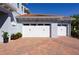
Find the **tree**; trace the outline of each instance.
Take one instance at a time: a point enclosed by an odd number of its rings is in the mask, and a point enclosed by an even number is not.
[[[70,17],[74,18],[71,23],[71,36],[78,38],[79,38],[79,15],[74,15]]]

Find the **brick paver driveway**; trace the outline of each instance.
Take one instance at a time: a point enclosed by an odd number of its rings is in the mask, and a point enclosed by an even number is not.
[[[19,54],[24,55],[40,55],[38,54],[45,55],[51,55],[56,54],[54,55],[58,54],[56,55],[69,54],[79,54],[79,40],[78,40],[74,38],[64,37],[61,37],[52,39],[48,38],[22,38],[15,40],[12,41],[12,40],[8,43],[2,44],[4,43],[0,43],[0,54],[3,55],[21,55]]]

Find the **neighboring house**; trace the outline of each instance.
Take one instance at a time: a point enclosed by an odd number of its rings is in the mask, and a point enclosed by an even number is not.
[[[19,29],[19,30],[23,35],[23,37],[47,37],[52,38],[60,36],[70,36],[71,34],[71,19],[72,18],[63,16],[51,15],[45,15],[41,14],[43,15],[39,14],[22,14],[24,15],[20,15],[16,17],[17,19],[17,23],[19,23],[20,24]]]
[[[29,13],[29,12],[28,8],[24,7],[22,3],[0,3],[0,42],[3,42],[3,36],[2,38],[3,32],[8,32],[9,34],[9,38],[11,35],[12,34],[19,32],[18,26],[20,25],[18,23],[17,25],[16,18],[15,17],[20,14],[25,14]]]

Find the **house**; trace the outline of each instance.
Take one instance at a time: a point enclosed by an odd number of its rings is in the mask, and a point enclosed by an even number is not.
[[[23,35],[23,37],[47,37],[52,38],[60,36],[71,36],[71,18],[66,16],[51,15],[41,14],[22,14],[24,15],[20,15],[16,17],[17,21],[17,23],[19,23],[20,24],[19,29],[19,30]]]
[[[18,29],[18,26],[19,24],[16,25],[17,22],[16,22],[16,18],[15,17],[20,14],[27,14],[28,13],[29,14],[29,9],[24,6],[22,3],[0,3],[0,42],[3,42],[4,41],[2,35],[3,35],[3,32],[8,32],[9,33],[9,39],[12,33],[13,34],[13,33],[17,33],[19,29]],[[15,25],[16,25],[16,26]],[[15,27],[14,26],[15,26]]]
[[[25,7],[24,6],[23,4],[19,3],[11,3],[13,4],[7,3],[1,3],[0,6],[0,42],[3,42],[4,41],[2,36],[3,34],[3,32],[8,32],[9,34],[9,39],[11,35],[16,33],[18,32],[22,33],[22,36],[25,37],[45,37],[52,38],[60,36],[70,36],[71,34],[71,18],[66,16],[53,15],[39,14],[30,14],[29,9]],[[9,40],[10,42],[10,39]]]

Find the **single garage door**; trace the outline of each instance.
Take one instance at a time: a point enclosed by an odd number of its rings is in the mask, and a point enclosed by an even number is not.
[[[67,33],[66,26],[58,26],[57,29],[58,31],[57,32],[58,36],[66,36]]]
[[[50,37],[50,25],[24,25],[23,28],[23,37]]]

